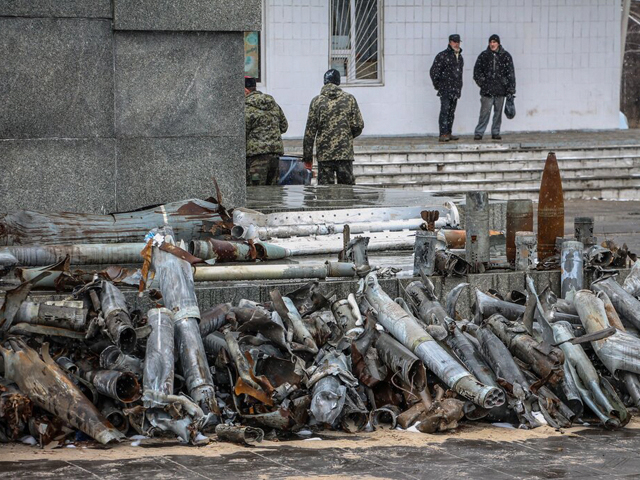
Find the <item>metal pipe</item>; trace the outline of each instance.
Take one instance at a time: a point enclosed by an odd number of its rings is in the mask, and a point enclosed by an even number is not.
[[[22,210],[0,216],[0,245],[71,245],[79,243],[106,243],[137,242],[151,230],[159,225],[168,225],[172,228],[177,239],[190,240],[201,233],[205,222],[218,222],[222,220],[218,212],[219,208],[218,204],[196,199],[190,199],[158,206],[139,211],[104,215],[65,213],[48,213]]]
[[[135,376],[129,372],[121,372],[113,370],[93,370],[84,373],[84,378],[93,384],[99,393],[124,403],[132,403],[141,397],[140,386]]]
[[[48,326],[72,330],[78,332],[85,332],[87,328],[86,320],[88,310],[85,308],[67,304],[63,305],[48,305],[44,303],[29,302],[25,301],[21,305],[14,319],[14,323],[25,323]]]
[[[601,361],[614,376],[620,371],[630,372],[640,374],[640,339],[624,331],[617,330],[613,335],[603,339],[592,341],[591,344]],[[612,326],[608,323],[604,302],[589,290],[581,290],[576,294],[574,303],[587,334],[593,334]]]
[[[415,234],[414,255],[414,261],[413,276],[419,276],[421,272],[426,276],[430,276],[434,273],[436,249],[438,240],[435,232],[418,230]]]
[[[557,385],[562,381],[564,376],[563,366],[564,360],[564,356],[562,352],[559,348],[549,346],[548,351],[543,351],[539,342],[529,335],[521,324],[514,322],[508,320],[499,314],[495,314],[485,321],[486,326],[506,345],[509,350],[514,356],[530,366],[532,371],[540,378],[545,378],[550,385]]]
[[[503,404],[505,400],[504,392],[494,387],[487,386],[481,383],[464,368],[423,329],[414,317],[408,314],[385,293],[380,286],[374,273],[368,275],[364,281],[364,291],[366,298],[376,311],[378,320],[394,337],[411,350],[424,362],[427,367],[452,389],[462,396],[485,408],[492,408]]]
[[[589,247],[584,250],[584,260],[586,264],[590,267],[606,267],[610,265],[613,261],[614,255],[612,251],[607,248],[598,245],[594,245]]]
[[[238,426],[222,424],[217,424],[215,430],[216,434],[220,440],[234,443],[250,445],[257,443],[261,443],[264,437],[264,433],[262,429],[258,428]]]
[[[351,263],[328,262],[324,264],[297,264],[275,265],[229,266],[199,266],[193,267],[193,277],[195,282],[206,281],[226,281],[249,280],[290,279],[315,278],[322,279],[329,277],[352,277],[356,276],[355,266]]]
[[[101,282],[100,301],[103,319],[105,319],[106,331],[111,340],[124,352],[128,353],[132,352],[135,348],[137,340],[137,335],[132,325],[125,298],[121,291],[110,282],[105,280]]]
[[[466,239],[465,246],[466,252],[465,259],[471,266],[472,271],[480,271],[481,265],[490,261],[489,208],[489,198],[487,192],[467,192],[466,196],[465,215],[465,221]]]
[[[565,364],[575,386],[584,402],[598,417],[606,428],[614,429],[625,425],[630,419],[628,412],[613,389],[598,373],[580,345],[575,345],[570,342],[574,337],[571,325],[565,322],[556,322],[551,325],[555,342],[559,344],[561,349],[565,355]]]
[[[403,383],[413,391],[418,392],[422,391],[426,387],[427,378],[424,365],[418,357],[406,347],[391,336],[386,333],[382,332],[377,339],[375,346],[378,355],[383,362],[393,373],[393,375],[397,375]]]
[[[189,243],[189,252],[193,255],[204,260],[214,260],[217,262],[224,262],[247,261],[252,262],[257,260],[257,253],[255,247],[247,242],[231,242],[209,238],[204,240],[191,240]]]
[[[0,352],[4,361],[4,376],[17,384],[21,391],[31,399],[37,406],[58,417],[66,423],[88,435],[103,444],[121,440],[125,437],[121,432],[114,428],[54,361],[49,355],[48,344],[44,344],[42,350],[42,358],[22,340],[17,338],[11,338],[6,348],[0,343]]]
[[[591,289],[597,292],[602,291],[606,293],[618,314],[625,320],[631,323],[635,328],[640,330],[640,301],[631,295],[618,284],[614,277],[602,277],[591,284]]]
[[[110,400],[105,400],[101,406],[101,411],[105,418],[116,428],[124,434],[126,434],[129,429],[130,425],[128,419],[120,409]]]
[[[462,258],[449,251],[438,250],[435,254],[435,270],[445,276],[455,276],[459,277],[466,276],[469,270],[470,265]]]
[[[626,291],[631,295],[635,297],[640,296],[640,260],[636,260],[629,274],[623,283],[622,288]]]
[[[354,387],[358,386],[358,380],[351,374],[350,363],[343,353],[336,351],[330,351],[319,361],[318,366],[313,375],[309,380],[308,385],[312,390],[312,398],[310,408],[311,413],[318,422],[332,425],[341,415],[345,404],[348,386]]]
[[[561,298],[567,298],[583,288],[583,268],[584,264],[583,255],[584,247],[581,242],[573,241],[566,241],[562,243],[561,258]]]
[[[100,244],[92,244],[56,245],[37,245],[0,247],[0,255],[7,254],[13,255],[18,260],[18,264],[24,266],[46,266],[60,261],[69,256],[71,265],[131,264],[140,264],[143,260],[140,253],[145,246],[145,243],[122,243]]]
[[[515,246],[516,250],[515,263],[515,267],[517,271],[527,271],[536,267],[537,263],[537,238],[533,231],[521,231],[515,233]]]
[[[110,345],[101,352],[100,357],[100,367],[106,370],[115,370],[123,372],[129,372],[141,378],[143,371],[143,366],[141,361],[136,357],[126,355],[114,345]]]
[[[147,339],[144,367],[143,386],[143,402],[146,408],[161,407],[165,404],[157,402],[158,396],[166,396],[173,395],[174,391],[174,334],[173,317],[171,311],[166,308],[157,308],[147,311],[148,323],[151,327],[151,333]]]
[[[587,248],[591,247],[597,243],[596,239],[593,234],[594,232],[594,217],[574,217],[574,235],[575,239],[583,244]]]
[[[174,255],[154,246],[151,263],[156,275],[166,308],[173,312],[174,330],[175,343],[187,389],[191,397],[204,413],[219,412],[215,396],[215,390],[198,325],[200,314],[194,288],[194,281],[192,269],[190,264]],[[151,231],[164,242],[174,245],[173,232],[169,226]]]
[[[516,243],[515,245],[516,232],[532,231],[534,226],[533,219],[533,204],[532,200],[507,200],[506,226],[506,253],[507,261],[513,264],[516,259]]]

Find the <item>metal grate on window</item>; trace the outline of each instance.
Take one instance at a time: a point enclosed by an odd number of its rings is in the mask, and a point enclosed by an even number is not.
[[[380,83],[382,79],[381,72],[381,14],[382,0],[330,0],[331,37],[330,66],[341,73],[343,83],[354,84]]]

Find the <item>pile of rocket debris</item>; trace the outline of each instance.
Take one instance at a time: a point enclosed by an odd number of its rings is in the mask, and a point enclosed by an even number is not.
[[[640,262],[636,262],[621,286],[615,273],[637,259],[624,248],[596,245],[591,218],[577,218],[575,240],[565,240],[561,185],[555,156],[550,153],[543,178],[538,214],[540,230],[534,235],[531,201],[508,202],[506,235],[489,231],[489,203],[486,193],[467,194],[464,230],[460,230],[457,206],[449,203],[444,211],[388,211],[372,221],[339,218],[335,223],[310,223],[313,213],[278,214],[265,215],[247,210],[225,211],[219,199],[191,200],[124,214],[104,215],[54,214],[22,211],[0,216],[0,283],[4,290],[0,311],[0,441],[31,441],[42,446],[88,441],[119,442],[128,435],[169,436],[194,445],[207,443],[214,434],[221,440],[247,444],[334,428],[353,433],[391,427],[432,433],[455,429],[460,421],[500,422],[531,429],[543,425],[564,429],[577,422],[598,422],[608,429],[622,428],[632,417],[628,409],[640,407]],[[432,281],[434,275],[458,276],[498,269],[521,270],[527,288],[502,298],[499,293],[476,290],[473,314],[464,319],[455,306],[468,283],[460,283],[440,302]],[[307,279],[288,293],[272,287],[266,303],[247,298],[200,311],[194,282],[283,279]],[[370,266],[367,253],[371,249],[414,249],[414,280],[405,286],[403,298],[390,298],[378,280],[398,271]],[[562,266],[560,295],[534,284],[532,272]],[[324,255],[339,253],[339,262],[298,264],[285,259],[298,253]],[[358,277],[346,299],[332,291],[332,283],[312,279]],[[491,249],[506,241],[506,259],[496,259]],[[39,289],[57,292],[45,300]],[[585,289],[587,276],[597,278]],[[357,219],[370,213],[362,208]]]

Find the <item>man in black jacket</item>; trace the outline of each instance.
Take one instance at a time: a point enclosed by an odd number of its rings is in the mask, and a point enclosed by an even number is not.
[[[489,45],[478,57],[474,69],[474,80],[480,88],[481,102],[481,107],[478,124],[475,130],[474,140],[481,140],[489,121],[492,107],[494,111],[491,131],[493,139],[501,140],[500,132],[505,96],[516,94],[516,82],[513,61],[511,55],[501,46],[499,36],[495,34],[489,38]]]
[[[436,56],[430,70],[430,74],[434,87],[437,91],[441,101],[441,106],[439,118],[439,142],[446,142],[459,139],[459,137],[452,136],[452,128],[458,99],[460,99],[463,80],[462,78],[464,63],[460,46],[461,40],[459,34],[453,34],[449,36],[449,44],[447,48]]]

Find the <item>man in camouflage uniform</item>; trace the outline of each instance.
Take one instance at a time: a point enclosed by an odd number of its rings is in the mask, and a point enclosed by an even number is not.
[[[251,77],[245,77],[245,110],[246,132],[246,185],[273,185],[277,183],[279,158],[284,152],[283,144],[281,135],[287,131],[288,123],[282,110],[271,96],[256,90],[256,80]]]
[[[364,123],[355,97],[339,88],[340,74],[336,69],[331,69],[324,74],[324,85],[320,94],[313,99],[310,105],[303,144],[303,161],[309,165],[313,163],[313,147],[316,142],[316,155],[318,163],[318,185],[334,184],[334,174],[337,178],[337,184],[355,185],[355,178],[353,174],[353,164],[354,158],[353,139],[360,135],[364,127]]]

